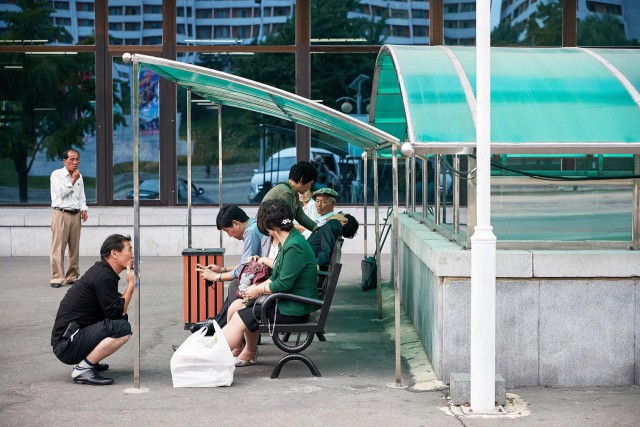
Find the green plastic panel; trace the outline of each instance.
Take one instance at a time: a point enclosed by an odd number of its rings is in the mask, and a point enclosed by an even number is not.
[[[640,145],[640,109],[624,86],[606,66],[587,53],[574,48],[492,48],[491,67],[492,77],[491,142],[526,146],[530,144],[547,144],[551,147],[569,143],[607,148],[607,143]],[[475,132],[469,107],[456,69],[443,48],[436,46],[386,46],[382,49],[377,62],[378,81],[373,93],[375,107],[373,125],[403,140],[434,145],[445,142],[475,143]],[[640,49],[592,49],[614,65],[636,88],[640,88]],[[476,52],[474,47],[450,47],[469,81],[475,98],[476,70]],[[404,123],[397,119],[404,116]]]
[[[475,140],[475,130],[467,101],[458,76],[449,57],[442,48],[429,48],[413,46],[393,46],[392,52],[382,50],[378,60],[378,66],[382,65],[381,74],[393,75],[395,79],[386,76],[379,79],[376,97],[386,93],[399,85],[403,92],[397,96],[402,96],[404,103],[397,101],[387,104],[387,97],[381,102],[377,97],[376,100],[373,125],[382,129],[389,117],[405,116],[405,121],[414,124],[402,132],[394,129],[391,133],[400,139],[406,134],[410,142],[455,142]],[[398,111],[399,107],[409,111]],[[397,82],[401,78],[401,85]]]
[[[297,123],[339,138],[366,150],[383,146],[387,146],[391,143],[398,143],[397,139],[375,128],[327,107],[265,85],[224,73],[182,63],[137,55],[136,58],[140,64],[183,87],[191,88],[192,92],[221,105],[229,106],[254,111]]]
[[[640,92],[640,55],[637,50],[627,49],[589,49],[599,55],[608,61],[620,71],[634,86]]]
[[[584,142],[595,143],[618,142],[640,142],[640,109],[618,79],[602,64],[588,54],[575,49],[506,48],[493,48],[491,63],[492,129],[492,142]],[[459,59],[475,92],[476,61],[474,48],[451,47]],[[640,51],[631,51],[630,58],[640,59]]]

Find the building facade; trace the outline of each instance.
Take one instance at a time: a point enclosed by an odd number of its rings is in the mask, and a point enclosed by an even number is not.
[[[578,21],[583,20],[590,16],[596,16],[609,15],[615,17],[624,28],[626,37],[631,40],[632,39],[640,40],[640,3],[634,0],[577,0],[577,17]],[[505,21],[515,25],[526,21],[536,14],[537,7],[541,3],[547,3],[551,0],[502,0],[500,18],[501,23]]]

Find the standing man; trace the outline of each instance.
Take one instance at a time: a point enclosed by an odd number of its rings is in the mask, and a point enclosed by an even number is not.
[[[93,385],[108,385],[113,383],[114,379],[102,377],[99,373],[107,370],[109,366],[99,362],[119,349],[128,341],[132,333],[127,314],[127,309],[134,292],[135,278],[132,266],[133,254],[129,236],[114,234],[107,238],[100,249],[101,261],[96,262],[67,292],[60,303],[52,331],[51,345],[57,358],[65,364],[75,365],[71,375],[74,382]],[[118,293],[119,274],[126,269],[127,286],[123,294]]]
[[[285,201],[291,207],[294,218],[298,223],[308,230],[312,231],[317,228],[317,224],[305,214],[302,204],[299,199],[299,194],[304,193],[311,188],[317,177],[317,172],[314,166],[308,161],[300,161],[292,166],[289,173],[289,177],[287,183],[279,183],[268,192],[263,199],[263,202],[268,200],[281,199]]]
[[[83,179],[78,168],[80,160],[77,150],[69,149],[62,154],[64,167],[53,171],[50,178],[50,187],[53,212],[51,225],[52,233],[52,240],[50,256],[51,275],[50,284],[52,288],[58,288],[64,283],[73,284],[79,277],[79,246],[81,227],[81,221],[87,221],[88,215]],[[65,274],[64,267],[64,256],[67,244],[69,248],[69,267]]]

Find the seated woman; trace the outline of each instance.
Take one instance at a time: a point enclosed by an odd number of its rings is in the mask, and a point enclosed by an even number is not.
[[[263,234],[269,234],[281,242],[280,252],[273,264],[273,270],[271,278],[259,285],[251,286],[243,294],[245,300],[257,299],[260,295],[282,292],[313,298],[317,298],[317,278],[316,259],[310,246],[301,234],[293,228],[293,214],[289,204],[279,198],[262,202],[256,217],[258,228]],[[245,347],[236,360],[236,367],[254,365],[257,360],[257,345],[259,334],[261,303],[253,306],[242,308],[236,312],[222,330],[231,349],[239,347],[244,336]],[[267,316],[271,323],[293,323],[306,322],[311,312],[315,311],[317,307],[292,301],[283,300],[271,306]],[[259,262],[270,263],[269,258],[260,258]],[[240,303],[237,299],[233,304]]]
[[[331,256],[337,240],[341,236],[349,239],[354,237],[359,227],[357,220],[349,214],[344,214],[340,212],[328,218],[326,223],[315,230],[307,240],[317,258],[317,265],[321,268],[326,266],[330,263]]]

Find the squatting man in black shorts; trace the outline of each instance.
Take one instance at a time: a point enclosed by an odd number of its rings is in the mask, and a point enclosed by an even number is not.
[[[132,267],[133,255],[130,236],[115,234],[105,240],[100,251],[102,259],[90,268],[67,292],[60,304],[53,328],[51,342],[54,353],[61,362],[71,365],[75,365],[71,377],[77,383],[95,385],[108,385],[113,383],[114,379],[102,377],[99,373],[108,369],[109,365],[100,363],[103,359],[114,353],[128,341],[132,333],[127,314],[127,308],[134,293],[135,281]],[[118,293],[119,274],[126,269],[127,286],[123,294]]]

